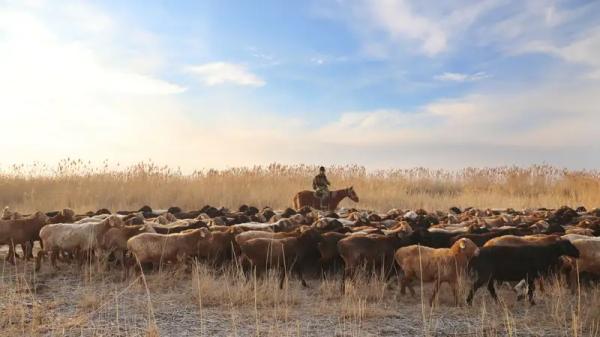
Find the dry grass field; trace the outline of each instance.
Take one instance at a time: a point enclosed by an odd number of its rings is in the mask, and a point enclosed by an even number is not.
[[[33,272],[33,263],[19,260],[16,266],[3,262],[0,272],[0,336],[418,336],[600,336],[600,288],[582,288],[574,295],[558,280],[550,281],[543,293],[538,292],[536,307],[517,301],[514,293],[506,287],[499,291],[501,303],[495,304],[483,288],[478,292],[473,306],[453,305],[449,289],[442,286],[439,301],[430,308],[427,300],[431,291],[430,285],[423,286],[420,297],[401,296],[395,278],[387,285],[379,275],[363,275],[341,295],[338,276],[323,280],[314,275],[308,280],[310,288],[304,289],[294,277],[280,291],[276,275],[246,281],[234,264],[220,271],[199,263],[190,270],[174,267],[123,280],[121,270],[107,270],[95,264],[85,266],[63,265],[58,272],[45,264],[39,273]],[[185,175],[175,170],[146,163],[119,170],[105,168],[94,169],[79,161],[64,161],[55,168],[36,165],[3,168],[0,178],[0,204],[25,213],[35,210],[52,210],[70,207],[80,212],[106,207],[112,210],[136,209],[145,204],[161,209],[175,205],[187,209],[197,209],[206,204],[236,208],[242,204],[280,208],[289,207],[295,191],[308,188],[316,167],[274,165],[263,167],[203,171]],[[468,169],[452,172],[421,169],[376,171],[351,166],[329,168],[328,174],[336,189],[353,185],[361,199],[359,205],[346,201],[346,206],[384,211],[392,207],[404,208],[446,209],[451,206],[500,207],[557,207],[561,205],[595,207],[600,205],[600,173],[595,171],[567,171],[551,167]],[[470,282],[463,280],[461,288],[463,298]],[[0,252],[2,258],[6,253],[5,246]]]
[[[276,164],[246,168],[234,168],[223,170],[204,170],[186,174],[168,167],[163,167],[150,163],[143,163],[120,169],[113,169],[106,166],[98,168],[77,160],[64,160],[54,167],[39,165],[16,165],[8,167],[0,166],[0,204],[23,212],[54,210],[69,207],[81,212],[105,207],[114,211],[121,209],[136,209],[146,204],[156,208],[165,208],[176,205],[184,209],[198,209],[207,204],[236,208],[242,204],[271,207],[281,209],[292,205],[292,197],[298,191],[311,188],[312,177],[317,173],[317,166],[289,166]],[[558,207],[562,205],[596,207],[600,204],[600,171],[571,171],[548,166],[483,168],[467,168],[456,171],[433,170],[422,168],[372,171],[356,166],[328,167],[328,175],[333,184],[332,189],[343,188],[353,185],[361,200],[358,205],[346,200],[342,205],[384,211],[393,208],[446,209],[453,206],[532,208],[543,207]]]

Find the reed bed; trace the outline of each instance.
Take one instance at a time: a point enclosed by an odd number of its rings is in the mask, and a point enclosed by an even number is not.
[[[0,203],[21,211],[52,210],[69,207],[81,212],[105,207],[112,210],[136,209],[146,204],[156,208],[178,206],[184,209],[198,209],[207,204],[235,208],[244,203],[260,207],[269,206],[280,209],[291,206],[293,196],[298,191],[311,188],[312,178],[317,171],[317,166],[272,164],[267,166],[242,167],[219,170],[205,169],[186,174],[177,169],[145,162],[125,167],[104,163],[98,166],[79,160],[66,159],[53,166],[41,164],[0,166]],[[368,170],[361,166],[349,165],[328,167],[328,175],[333,184],[332,190],[354,186],[360,198],[359,205],[347,200],[341,206],[385,211],[391,208],[422,208],[430,210],[445,209],[452,206],[489,208],[500,207],[524,208],[529,207],[558,207],[562,205],[596,207],[600,205],[600,170],[569,170],[544,165],[524,167],[468,168],[453,171],[422,168],[377,170]]]

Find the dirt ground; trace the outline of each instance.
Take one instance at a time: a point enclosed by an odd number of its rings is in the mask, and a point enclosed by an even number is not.
[[[432,287],[425,285],[422,296],[417,284],[417,296],[400,296],[395,280],[386,286],[379,278],[367,278],[348,284],[346,294],[342,296],[338,277],[327,279],[311,278],[308,288],[302,288],[296,279],[289,280],[283,290],[278,290],[276,275],[249,281],[226,272],[221,275],[203,264],[191,270],[169,267],[161,271],[146,273],[144,278],[133,276],[124,281],[121,270],[106,270],[95,265],[80,267],[64,263],[57,272],[46,262],[38,275],[33,270],[33,263],[19,260],[16,266],[3,262],[0,276],[0,335],[6,336],[322,336],[589,336],[597,335],[600,312],[597,289],[582,290],[581,297],[572,295],[563,287],[552,283],[543,294],[537,294],[538,305],[532,307],[522,302],[516,302],[514,293],[505,286],[500,289],[501,304],[492,303],[485,289],[480,290],[472,307],[463,305],[464,293],[469,284],[463,283],[460,306],[454,306],[451,292],[443,286],[437,304],[430,308],[427,301]],[[0,256],[4,257],[7,249],[2,249]]]

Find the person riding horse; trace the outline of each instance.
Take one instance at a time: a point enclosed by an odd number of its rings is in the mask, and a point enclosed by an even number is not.
[[[313,188],[315,192],[316,197],[320,199],[321,209],[323,209],[326,200],[329,196],[329,189],[330,183],[327,178],[325,174],[325,168],[320,166],[319,174],[314,177],[313,182]]]

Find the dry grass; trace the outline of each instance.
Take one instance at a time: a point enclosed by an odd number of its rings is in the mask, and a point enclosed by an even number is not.
[[[144,274],[145,283],[140,277],[121,282],[114,280],[113,272],[95,272],[84,278],[75,265],[65,266],[58,274],[45,267],[39,275],[34,275],[31,263],[20,262],[19,268],[4,266],[0,283],[0,335],[5,336],[281,336],[587,336],[598,336],[600,331],[600,288],[581,289],[580,294],[571,294],[559,280],[549,280],[545,293],[537,295],[538,305],[531,307],[525,303],[515,301],[515,294],[506,287],[499,288],[500,304],[493,303],[484,289],[477,294],[474,307],[454,306],[450,290],[442,287],[438,303],[431,307],[426,303],[432,287],[425,285],[421,296],[400,296],[396,281],[385,284],[381,275],[364,273],[348,284],[346,294],[341,294],[337,278],[320,281],[315,278],[309,280],[310,288],[304,289],[294,277],[280,291],[276,274],[246,280],[233,265],[219,272],[199,262],[189,271],[182,267],[169,267],[160,272]],[[465,282],[460,292],[465,292],[469,282]]]
[[[0,167],[0,205],[8,205],[20,211],[54,210],[69,206],[81,212],[105,207],[112,210],[125,209],[136,209],[146,204],[159,208],[176,205],[186,209],[197,209],[207,204],[235,208],[242,204],[283,208],[291,205],[293,196],[297,191],[309,188],[317,167],[304,165],[292,166],[273,164],[266,167],[238,168],[223,170],[201,170],[188,175],[167,167],[160,167],[151,163],[143,163],[120,169],[113,169],[106,165],[98,169],[82,161],[63,160],[55,168],[39,164]],[[359,208],[385,210],[396,207],[405,208],[445,209],[452,206],[497,207],[557,207],[563,205],[594,207],[600,205],[600,171],[570,171],[548,166],[483,168],[468,168],[456,171],[433,170],[422,168],[398,170],[368,171],[358,166],[328,167],[328,174],[335,188],[343,188],[354,185],[360,197]],[[351,201],[344,201],[346,206],[353,205]]]
[[[501,304],[492,303],[484,288],[477,293],[474,307],[454,306],[450,290],[442,286],[439,299],[432,308],[427,303],[432,287],[425,285],[416,297],[400,296],[396,281],[385,284],[381,275],[365,273],[346,285],[346,294],[341,295],[339,277],[307,280],[311,287],[305,290],[294,277],[286,282],[284,288],[279,290],[276,274],[269,273],[263,277],[246,280],[235,264],[220,270],[198,263],[191,268],[167,267],[158,272],[123,281],[119,270],[106,271],[94,265],[87,265],[80,271],[76,265],[63,265],[58,272],[45,265],[39,275],[34,272],[32,263],[19,260],[17,266],[2,264],[0,270],[0,336],[339,336],[600,336],[600,288],[582,289],[574,296],[557,280],[546,285],[546,293],[537,295],[538,305],[533,307],[515,301],[515,294],[506,289],[499,290]],[[63,161],[55,169],[40,165],[5,168],[0,175],[0,205],[8,205],[19,211],[50,210],[71,207],[80,212],[105,207],[112,209],[136,209],[145,204],[161,209],[175,204],[185,209],[197,209],[206,204],[235,208],[241,204],[282,208],[290,205],[294,193],[309,186],[315,167],[272,165],[268,167],[242,168],[219,171],[211,170],[185,175],[175,170],[146,163],[119,170],[104,168],[96,169],[78,161]],[[452,172],[421,169],[377,171],[368,172],[361,167],[331,167],[328,173],[336,188],[354,185],[361,199],[360,208],[386,210],[392,207],[442,209],[452,206],[501,207],[556,207],[564,204],[592,208],[600,205],[600,171],[566,171],[550,167],[469,169]],[[470,283],[464,281],[461,287],[461,299]],[[6,248],[2,248],[0,258],[6,254]]]

